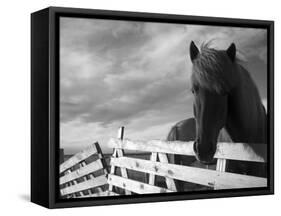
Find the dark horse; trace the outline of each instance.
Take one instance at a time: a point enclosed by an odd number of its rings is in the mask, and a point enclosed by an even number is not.
[[[217,50],[210,48],[208,44],[202,44],[201,53],[193,41],[190,45],[190,57],[193,64],[191,79],[192,92],[194,96],[193,110],[195,118],[184,120],[176,124],[169,133],[167,139],[170,140],[194,141],[194,150],[197,160],[204,164],[211,164],[215,162],[214,157],[216,150],[217,141],[229,141],[224,139],[225,136],[219,136],[220,131],[224,130],[225,134],[228,134],[233,142],[256,143],[267,143],[267,118],[266,113],[256,86],[247,70],[239,63],[239,59],[236,56],[236,47],[233,42],[227,50]],[[232,161],[228,163],[227,168],[235,170],[242,173],[255,174],[261,176],[265,175],[263,169],[255,170],[254,167],[246,163],[236,163]],[[260,156],[264,156],[267,152],[262,152],[262,148],[257,147],[254,151]],[[183,159],[179,157],[175,157],[175,163],[184,163]],[[185,159],[189,164],[193,158]],[[259,173],[262,170],[263,174]]]

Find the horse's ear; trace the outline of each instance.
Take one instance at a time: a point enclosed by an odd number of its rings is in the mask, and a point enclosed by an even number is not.
[[[236,47],[234,43],[232,43],[227,50],[226,49],[227,54],[232,61],[234,61],[236,56]]]
[[[193,41],[190,43],[190,57],[192,62],[198,57],[199,51],[199,50]]]

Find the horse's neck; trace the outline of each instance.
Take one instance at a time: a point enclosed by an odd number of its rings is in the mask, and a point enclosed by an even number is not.
[[[228,102],[228,116],[226,126],[227,131],[231,137],[234,142],[266,142],[266,135],[265,131],[266,123],[266,118],[263,107],[261,103],[260,97],[257,89],[253,81],[248,73],[242,66],[238,72],[240,76],[238,87],[235,88],[229,97]]]

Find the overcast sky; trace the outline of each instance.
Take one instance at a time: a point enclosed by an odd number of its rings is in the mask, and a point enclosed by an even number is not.
[[[89,19],[67,18],[61,18],[60,23],[60,125],[60,143],[66,154],[76,153],[93,142],[98,141],[105,152],[108,152],[107,142],[110,137],[117,137],[118,126],[125,126],[125,137],[144,140],[153,139],[165,139],[170,129],[176,122],[193,116],[192,109],[192,95],[190,91],[189,78],[191,71],[191,64],[188,51],[191,39],[199,46],[202,42],[213,40],[214,48],[225,49],[234,41],[238,49],[240,57],[246,60],[245,65],[257,85],[264,103],[266,103],[267,52],[266,48],[267,40],[266,30],[245,28],[219,27],[201,26],[197,25],[167,24]]]

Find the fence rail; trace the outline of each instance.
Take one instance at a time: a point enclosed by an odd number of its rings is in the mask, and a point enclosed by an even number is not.
[[[173,154],[177,154],[191,156],[195,156],[193,149],[193,142],[172,141],[154,140],[147,141],[135,140],[111,138],[108,144],[109,147],[114,148],[130,150],[138,151],[151,152],[155,152]],[[267,148],[265,144],[258,144],[236,143],[224,143],[222,142],[217,144],[217,150],[214,156],[215,158],[235,160],[245,161],[260,162],[267,162],[266,154],[262,157],[254,152],[254,148],[258,146],[261,151],[265,153]]]
[[[231,173],[224,172],[220,172],[213,170],[209,170],[201,168],[192,167],[172,164],[168,164],[159,162],[155,162],[146,160],[129,158],[125,157],[119,158],[112,158],[112,163],[116,166],[138,171],[152,174],[179,180],[194,183],[212,187],[216,186],[217,189],[236,188],[240,188],[242,184],[245,187],[260,187],[260,185],[266,186],[266,179],[263,178]]]
[[[110,174],[108,170],[109,165],[105,161],[103,154],[98,143],[94,143],[84,150],[76,154],[60,165],[60,188],[61,196],[66,198],[77,197],[113,196],[123,194],[127,195],[134,194],[162,193],[178,191],[176,180],[178,180],[192,184],[201,185],[206,188],[211,189],[229,189],[242,188],[267,187],[267,178],[239,174],[226,172],[226,160],[248,161],[262,163],[266,163],[267,158],[256,154],[254,150],[257,146],[262,151],[266,152],[266,144],[226,143],[218,143],[215,155],[217,159],[216,169],[213,170],[190,166],[169,163],[168,155],[181,155],[194,156],[193,147],[193,142],[169,141],[154,140],[146,141],[123,139],[124,128],[120,128],[117,140],[113,138],[108,141],[108,146],[114,150],[110,162]],[[142,153],[145,152],[150,154],[150,159],[146,158],[137,158],[125,154],[126,150],[130,150]],[[158,181],[160,177],[162,181]]]
[[[225,172],[225,168],[226,160],[250,161],[253,162],[266,163],[266,159],[256,154],[253,148],[257,147],[266,149],[266,145],[262,144],[228,143],[218,143],[217,151],[215,155],[217,162],[216,170],[212,170],[201,168],[172,164],[168,162],[167,154],[176,154],[194,156],[193,147],[193,142],[169,141],[154,140],[148,141],[144,141],[124,139],[115,139],[113,138],[109,140],[108,146],[115,149],[115,153],[111,159],[111,165],[115,169],[110,173],[109,181],[111,192],[114,186],[124,189],[129,193],[150,193],[169,192],[176,191],[175,182],[174,180],[180,180],[186,182],[203,185],[215,189],[223,189],[246,188],[263,187],[267,186],[267,178]],[[127,170],[132,170],[149,174],[149,182],[140,182],[136,180],[129,179],[126,174]],[[128,157],[124,156],[124,150],[130,150],[144,152],[151,152],[151,159],[147,160]],[[165,179],[166,185],[164,186],[155,185],[155,176],[161,176]],[[124,175],[118,176],[114,173],[117,167],[123,170]],[[117,153],[121,151],[122,155]]]
[[[77,197],[81,197],[102,196],[107,195],[107,173],[108,175],[107,167],[105,163],[104,158],[98,143],[94,143],[87,148],[80,152],[76,154],[60,165],[60,190],[61,196],[66,198]]]

